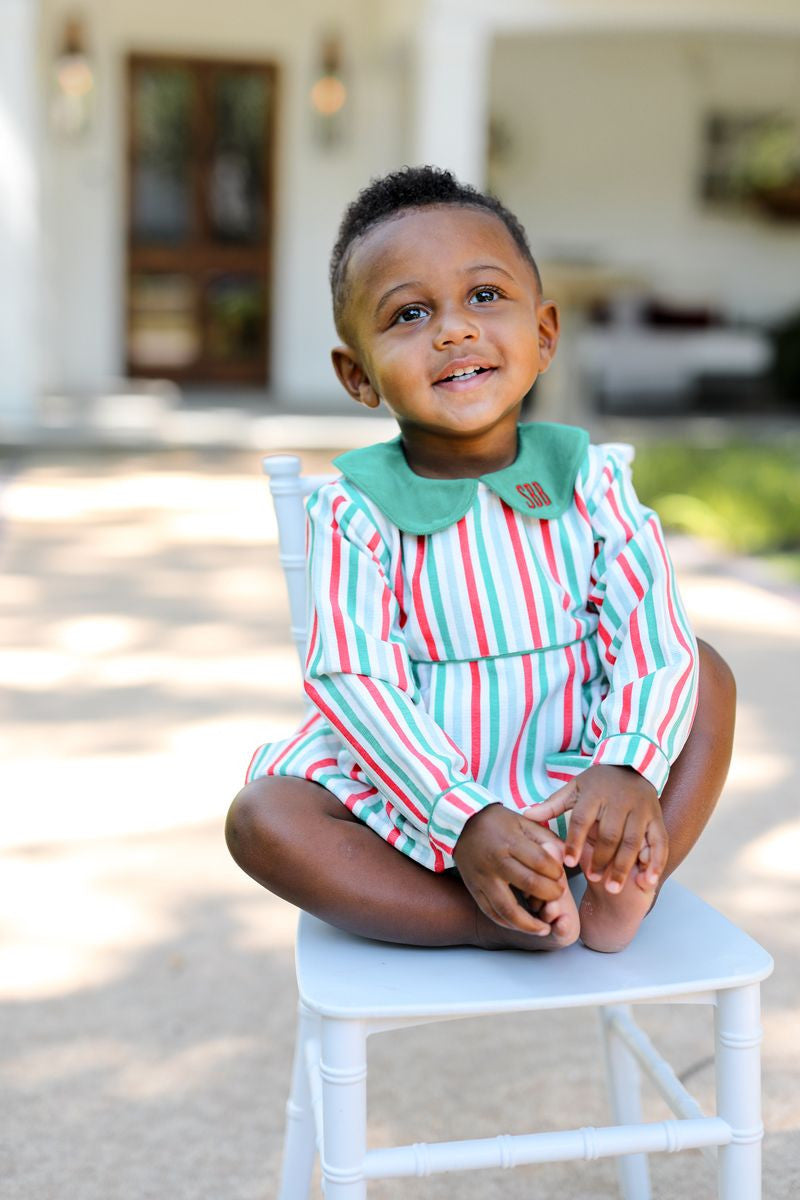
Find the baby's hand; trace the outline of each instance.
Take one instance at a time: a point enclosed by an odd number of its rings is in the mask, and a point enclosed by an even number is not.
[[[621,891],[631,872],[635,868],[635,882],[644,890],[652,890],[667,863],[668,841],[655,788],[632,768],[598,764],[590,767],[543,802],[527,810],[524,815],[532,821],[547,821],[567,811],[572,810],[565,846],[564,864],[571,867],[580,862],[588,881],[597,882],[603,879],[605,889],[613,894]]]
[[[564,844],[550,831],[497,803],[481,810],[468,820],[457,841],[453,857],[462,879],[478,905],[487,916],[499,925],[543,936],[550,933],[551,925],[536,917],[522,906],[512,890],[544,902],[559,899],[566,885],[563,868]]]

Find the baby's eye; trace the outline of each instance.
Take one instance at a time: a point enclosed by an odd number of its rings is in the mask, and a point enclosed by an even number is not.
[[[418,320],[425,315],[425,309],[419,305],[409,305],[398,313],[395,319],[396,323],[411,323]]]
[[[480,304],[493,301],[502,295],[500,289],[490,286],[481,286],[474,291],[470,300]]]

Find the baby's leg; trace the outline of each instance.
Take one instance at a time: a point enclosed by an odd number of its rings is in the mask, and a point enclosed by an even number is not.
[[[696,717],[687,742],[671,770],[668,782],[661,796],[662,813],[669,839],[669,855],[661,883],[674,871],[698,839],[712,812],[725,782],[731,755],[735,716],[735,684],[732,673],[722,658],[707,643],[699,642],[699,696]],[[642,891],[630,875],[623,891],[616,895],[607,891],[602,882],[588,882],[579,910],[582,941],[591,949],[608,952],[620,950],[630,942],[656,898],[657,891]]]
[[[400,853],[355,817],[334,796],[316,783],[285,777],[264,777],[247,784],[232,803],[226,826],[226,836],[232,856],[247,874],[276,894],[339,928],[379,940],[424,946],[477,945],[492,949],[512,946],[525,949],[544,949],[563,944],[565,908],[553,908],[553,920],[559,930],[543,938],[502,927],[483,914],[456,874],[437,875]],[[577,917],[573,939],[577,936]]]

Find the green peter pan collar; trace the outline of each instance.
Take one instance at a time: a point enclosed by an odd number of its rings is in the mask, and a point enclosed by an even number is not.
[[[483,483],[515,510],[538,519],[559,518],[571,504],[576,476],[590,439],[584,429],[552,423],[536,422],[518,426],[518,452],[515,461],[507,467],[476,478],[452,479],[435,479],[417,475],[407,463],[399,436],[391,441],[341,454],[333,461],[345,478],[365,493],[392,522],[405,532],[416,534],[430,534],[458,522],[470,509],[476,497],[479,483]]]

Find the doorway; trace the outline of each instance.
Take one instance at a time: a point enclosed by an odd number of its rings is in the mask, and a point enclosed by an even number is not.
[[[128,212],[126,356],[129,376],[166,378],[181,382],[267,385],[269,378],[269,340],[272,263],[274,144],[277,69],[273,64],[143,55],[128,59]]]

